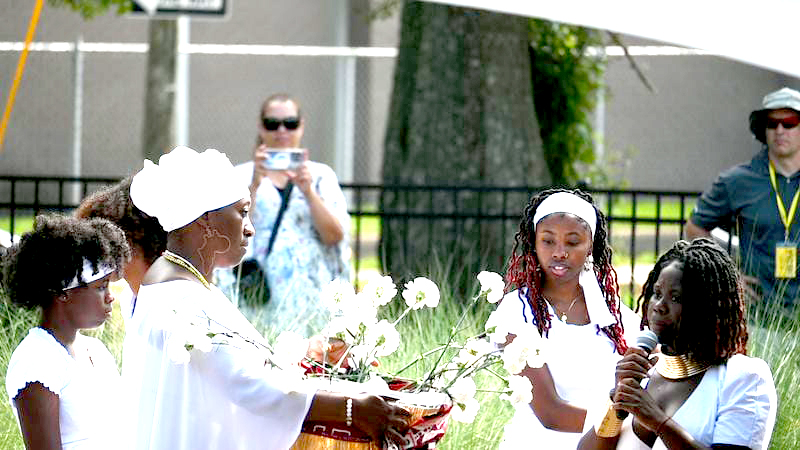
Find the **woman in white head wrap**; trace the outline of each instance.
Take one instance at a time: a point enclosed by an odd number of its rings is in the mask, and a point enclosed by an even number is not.
[[[502,448],[513,449],[532,446],[551,449],[575,448],[583,430],[592,423],[587,417],[587,408],[604,400],[614,383],[613,368],[627,347],[622,330],[638,332],[639,317],[619,301],[616,274],[611,265],[611,249],[608,244],[605,217],[593,204],[591,196],[583,192],[557,189],[542,192],[532,197],[524,212],[506,275],[509,284],[516,289],[506,294],[495,314],[514,331],[514,327],[526,328],[547,338],[546,364],[540,368],[526,367],[521,373],[532,381],[532,403],[519,405],[512,421],[506,426]]]
[[[314,391],[301,384],[280,376],[264,362],[270,357],[259,333],[218,289],[207,281],[215,268],[230,267],[239,263],[254,232],[249,219],[250,193],[246,185],[236,177],[231,163],[224,154],[210,149],[200,153],[185,147],[178,147],[160,158],[158,165],[146,160],[143,170],[134,176],[130,191],[134,204],[145,213],[157,218],[167,233],[167,249],[145,274],[125,339],[123,375],[133,402],[134,435],[131,439],[136,449],[285,449],[295,441],[305,420],[351,423],[376,440],[382,440],[388,428],[405,429],[405,412],[375,396],[346,397],[341,395]],[[214,335],[211,345],[205,345],[208,332]]]

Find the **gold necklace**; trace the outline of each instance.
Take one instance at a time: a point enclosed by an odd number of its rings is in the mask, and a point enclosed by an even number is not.
[[[163,251],[163,256],[169,261],[189,271],[193,275],[208,289],[210,289],[210,284],[200,272],[188,261],[182,257],[168,250]]]
[[[672,380],[678,380],[688,378],[704,372],[710,368],[710,364],[698,362],[692,359],[689,355],[685,354],[675,356],[671,355],[659,354],[656,366],[656,371],[664,378]]]
[[[582,289],[578,294],[572,301],[566,312],[563,312],[559,315],[557,308],[552,300],[547,297],[541,296],[546,299],[552,306],[557,315],[562,322],[566,322],[568,314],[570,313],[576,301],[580,298],[582,294]]]

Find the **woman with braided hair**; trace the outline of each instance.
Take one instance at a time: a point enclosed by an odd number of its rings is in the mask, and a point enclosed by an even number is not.
[[[533,399],[530,405],[518,405],[514,418],[506,427],[502,448],[520,448],[534,442],[541,448],[574,448],[585,429],[587,407],[606,396],[614,381],[610,372],[627,348],[623,333],[625,329],[638,330],[639,318],[619,301],[616,273],[611,265],[612,252],[607,240],[607,225],[604,215],[595,207],[591,195],[577,190],[556,189],[544,191],[533,197],[525,209],[515,241],[506,278],[513,291],[506,294],[497,312],[504,321],[524,327],[531,327],[548,340],[546,362],[542,368],[525,368],[522,373],[530,379],[533,387]]]
[[[59,216],[37,216],[33,231],[27,233],[3,255],[3,289],[12,302],[24,308],[41,310],[41,322],[31,329],[14,351],[9,361],[5,382],[8,395],[18,419],[23,440],[27,449],[92,449],[119,448],[120,390],[117,363],[104,345],[97,339],[81,334],[78,330],[99,327],[111,316],[113,299],[109,292],[109,282],[118,277],[129,256],[129,249],[122,231],[104,219],[83,220]]]
[[[745,312],[739,279],[734,263],[724,250],[707,238],[698,238],[690,243],[679,241],[659,259],[650,274],[639,299],[643,313],[642,327],[648,326],[658,337],[662,351],[654,365],[641,348],[631,348],[616,366],[617,385],[610,395],[612,403],[595,429],[589,430],[580,443],[579,449],[663,449],[684,448],[767,449],[776,417],[776,392],[770,369],[763,360],[746,356],[747,334]],[[620,421],[620,411],[630,415]]]

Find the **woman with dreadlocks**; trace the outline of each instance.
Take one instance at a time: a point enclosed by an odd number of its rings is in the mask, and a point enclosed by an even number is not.
[[[639,299],[643,313],[642,327],[648,326],[658,337],[662,351],[654,365],[647,359],[647,352],[632,347],[616,367],[617,385],[611,393],[612,404],[596,428],[587,432],[580,444],[580,449],[664,449],[683,448],[767,449],[776,417],[776,392],[770,369],[763,360],[746,356],[747,333],[744,304],[736,268],[727,253],[709,239],[699,238],[690,243],[679,241],[659,259],[649,276]],[[618,412],[630,415],[621,422]]]
[[[518,406],[513,420],[506,426],[502,448],[520,448],[536,441],[537,448],[574,448],[585,429],[587,407],[602,399],[614,385],[613,368],[627,348],[623,329],[637,330],[639,318],[619,301],[616,273],[611,265],[612,252],[607,241],[607,227],[604,215],[595,207],[591,196],[578,190],[571,191],[559,189],[544,191],[533,197],[525,209],[510,260],[506,279],[513,291],[506,294],[496,313],[507,323],[533,328],[547,340],[546,364],[540,368],[525,368],[522,373],[531,380],[533,397],[532,403]]]

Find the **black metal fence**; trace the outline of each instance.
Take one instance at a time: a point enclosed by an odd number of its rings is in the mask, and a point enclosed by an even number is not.
[[[348,197],[352,231],[351,244],[355,277],[359,276],[369,269],[379,267],[378,254],[381,220],[391,218],[425,221],[431,224],[446,222],[455,230],[467,223],[499,228],[501,235],[500,241],[506,243],[509,252],[524,207],[531,195],[538,191],[539,187],[493,187],[479,186],[343,184],[343,189]],[[644,280],[656,257],[676,240],[685,236],[684,227],[699,192],[608,189],[587,188],[609,220],[609,236],[615,251],[615,265],[624,291],[633,296],[637,285]],[[15,236],[27,230],[33,216],[42,212],[68,212],[75,208],[81,198],[105,185],[117,182],[118,178],[96,178],[0,176],[0,228]],[[381,207],[389,195],[396,200],[390,212]],[[403,198],[414,203],[402,206]],[[403,236],[403,239],[412,240],[416,236]]]

